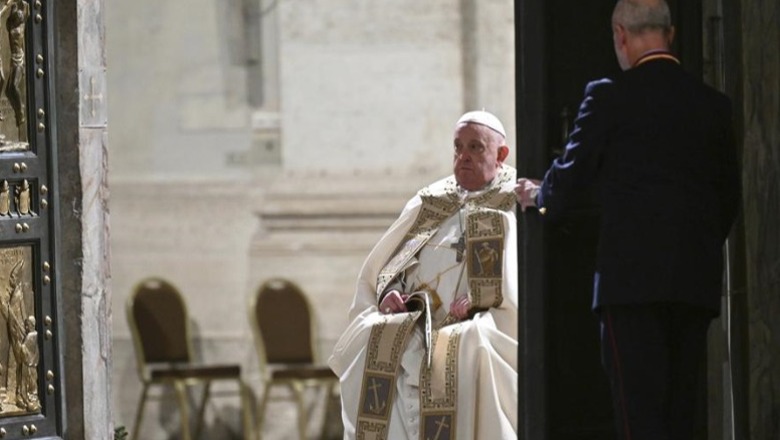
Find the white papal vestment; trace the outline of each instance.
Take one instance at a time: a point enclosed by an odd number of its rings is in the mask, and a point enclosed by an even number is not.
[[[457,187],[452,175],[424,189],[408,202],[401,215],[380,240],[365,261],[358,280],[356,293],[350,312],[350,324],[337,343],[328,363],[341,380],[342,412],[346,439],[363,438],[400,440],[517,439],[518,380],[517,375],[518,350],[516,225],[514,185],[516,172],[511,167],[503,166],[498,176],[483,191],[467,192]],[[393,288],[406,293],[421,289],[434,293],[441,305],[433,314],[432,361],[429,369],[425,346],[424,318],[405,313],[389,315],[378,313],[379,295]],[[484,306],[470,319],[442,326],[454,319],[446,316],[452,301],[467,294],[472,302]],[[459,251],[457,244],[464,233],[468,246]],[[402,343],[399,334],[407,328],[409,335]]]

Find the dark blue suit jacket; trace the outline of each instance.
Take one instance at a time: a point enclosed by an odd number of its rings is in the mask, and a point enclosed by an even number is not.
[[[598,181],[601,221],[593,304],[595,310],[604,305],[681,302],[719,311],[723,263],[722,249],[738,211],[740,183],[729,98],[684,72],[674,60],[658,59],[643,63],[612,78],[588,83],[564,156],[555,160],[546,174],[536,204],[546,210],[545,217],[555,219],[571,207],[577,190]]]

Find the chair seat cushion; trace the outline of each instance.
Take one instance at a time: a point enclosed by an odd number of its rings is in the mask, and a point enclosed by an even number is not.
[[[289,364],[291,365],[277,366],[271,366],[271,376],[273,380],[308,379],[337,379],[337,377],[330,368],[326,366],[308,365],[301,365]]]
[[[151,369],[150,373],[153,380],[177,379],[199,379],[203,380],[232,379],[240,378],[241,372],[240,365],[194,365],[190,366],[180,365],[182,366],[162,367],[158,367]]]

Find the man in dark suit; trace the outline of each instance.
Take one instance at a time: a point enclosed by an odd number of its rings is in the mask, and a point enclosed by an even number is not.
[[[677,58],[668,51],[674,35],[668,5],[662,0],[618,0],[612,20],[614,49],[623,73],[588,84],[564,154],[554,161],[542,182],[519,178],[516,192],[522,209],[536,205],[545,218],[554,220],[574,204],[574,193],[597,182],[601,213],[597,266],[594,281],[593,308],[601,322],[602,361],[611,383],[616,422],[620,439],[687,440],[694,438],[697,387],[706,377],[706,339],[709,323],[719,314],[723,264],[723,246],[739,209],[740,183],[729,98],[684,72]]]

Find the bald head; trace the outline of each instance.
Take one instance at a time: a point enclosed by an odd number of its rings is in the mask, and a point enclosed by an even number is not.
[[[622,69],[626,70],[633,66],[634,62],[644,53],[653,50],[669,50],[674,34],[674,28],[671,23],[671,14],[667,3],[663,0],[619,0],[614,9],[612,17],[613,37],[617,57]]]
[[[665,33],[671,31],[671,16],[669,8],[667,4],[664,0],[620,0],[617,3],[613,12],[612,23],[621,25],[632,34],[640,34],[647,31]]]

